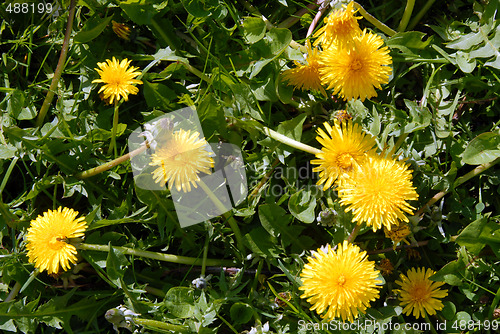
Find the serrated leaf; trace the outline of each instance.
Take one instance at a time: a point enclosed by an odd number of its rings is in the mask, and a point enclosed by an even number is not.
[[[467,146],[463,153],[462,158],[462,162],[466,164],[475,165],[483,164],[491,162],[500,157],[500,134],[491,132],[486,132],[479,135],[470,142]]]
[[[109,248],[110,248],[106,262],[106,271],[109,279],[115,284],[119,287],[121,287],[121,285],[125,271],[124,267],[130,263],[122,252],[113,247],[109,243]]]

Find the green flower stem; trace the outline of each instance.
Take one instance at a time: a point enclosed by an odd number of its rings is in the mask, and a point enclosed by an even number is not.
[[[415,2],[415,0],[407,0],[407,3],[404,12],[397,30],[400,32],[404,32],[409,22],[411,15],[412,14]]]
[[[386,34],[390,36],[394,36],[397,32],[393,30],[381,22],[366,11],[359,3],[355,2],[354,1],[354,6],[364,18],[380,30]]]
[[[118,246],[112,246],[116,249],[127,255],[132,255],[162,261],[181,264],[194,265],[198,266],[202,265],[202,259],[175,255],[149,251],[134,249],[126,247]],[[89,244],[83,243],[75,245],[77,249],[84,250],[96,251],[109,252],[111,248],[107,245]],[[206,265],[209,266],[223,267],[226,266],[234,266],[234,262],[230,260],[210,259],[206,259]]]
[[[310,153],[315,155],[321,153],[322,151],[311,146],[302,143],[281,134],[273,130],[266,127],[263,127],[263,133],[273,139],[294,148],[301,150],[305,152]]]
[[[227,213],[226,210],[227,210],[223,203],[219,200],[208,186],[201,180],[199,180],[198,183],[215,205],[221,212],[225,212],[223,216],[229,224],[235,236],[236,240],[237,247],[241,253],[242,257],[245,253],[245,250],[243,242],[243,238],[240,230],[236,221],[232,215]]]
[[[491,162],[480,165],[473,170],[462,176],[456,179],[452,187],[447,190],[442,191],[433,196],[424,206],[415,213],[415,217],[421,215],[425,210],[425,209],[429,207],[438,201],[443,197],[451,190],[455,188],[490,168],[499,162],[500,162],[500,158],[498,158]]]
[[[3,302],[9,302],[15,299],[15,298],[19,292],[21,288],[21,284],[18,282],[16,282],[14,286],[8,295],[4,300]]]
[[[435,1],[436,0],[428,0],[424,6],[410,22],[407,28],[407,30],[411,30],[419,23],[422,18],[431,7]]]
[[[116,138],[117,129],[119,117],[119,105],[117,100],[115,98],[114,109],[113,119],[112,134],[111,141],[110,145],[108,149],[108,155],[112,153],[113,149],[115,154],[114,153],[115,158],[117,157]]]
[[[201,270],[201,277],[205,277],[206,267],[206,261],[208,254],[208,249],[210,238],[208,235],[206,237],[204,246],[203,251],[202,265]]]
[[[49,108],[54,96],[65,65],[68,51],[75,11],[76,4],[76,0],[71,0],[69,10],[67,26],[65,35],[58,63],[52,79],[52,81],[44,101],[38,115],[36,122],[36,127],[41,127]]]
[[[84,171],[74,175],[77,179],[85,179],[91,177],[108,170],[124,162],[129,160],[133,157],[143,152],[147,149],[147,145],[143,145],[135,150],[122,156],[115,159],[97,167]]]
[[[436,330],[433,325],[431,321],[428,316],[428,315],[424,310],[424,317],[426,321],[430,326],[431,333],[433,334],[437,334]]]
[[[138,318],[133,318],[133,320],[136,325],[140,325],[151,329],[158,329],[167,330],[171,331],[175,333],[190,333],[190,331],[188,327],[184,326],[171,324],[164,322],[154,320],[150,319]]]
[[[186,63],[181,62],[180,64],[181,64],[189,71],[203,80],[210,84],[214,83],[213,82],[212,78],[209,77],[197,69],[190,65]]]

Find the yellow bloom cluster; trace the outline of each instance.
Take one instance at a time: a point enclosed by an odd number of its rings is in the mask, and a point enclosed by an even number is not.
[[[375,231],[383,226],[389,231],[401,221],[408,222],[408,218],[404,213],[413,214],[414,208],[406,201],[419,199],[412,182],[412,175],[407,164],[394,158],[378,155],[375,150],[375,140],[369,135],[363,132],[360,126],[349,120],[340,122],[336,120],[332,128],[328,123],[324,124],[326,132],[319,128],[317,140],[323,146],[321,151],[311,163],[318,166],[312,170],[320,173],[320,178],[317,185],[323,185],[324,191],[336,184],[339,195],[340,203],[346,207],[345,211],[352,211],[354,221],[360,224],[364,222]]]
[[[312,49],[308,43],[306,64],[295,62],[296,67],[283,73],[284,79],[299,89],[321,91],[325,96],[325,88],[333,90],[333,94],[337,94],[345,100],[356,99],[363,101],[377,95],[375,88],[380,89],[382,84],[387,84],[392,70],[390,66],[392,62],[388,47],[383,47],[384,42],[381,37],[360,28],[358,22],[360,18],[355,16],[354,3],[350,2],[345,8],[332,12],[325,20],[325,25],[312,36],[316,38],[314,45],[322,49]]]

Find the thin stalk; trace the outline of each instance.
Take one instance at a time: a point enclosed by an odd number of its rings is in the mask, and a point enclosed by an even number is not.
[[[210,84],[214,83],[213,82],[212,78],[209,77],[194,67],[186,63],[182,62],[181,63],[182,65],[193,74],[197,76],[201,79],[205,81]]]
[[[148,147],[147,145],[143,145],[135,150],[122,156],[115,159],[97,167],[84,171],[74,175],[77,179],[85,179],[94,176],[110,169],[124,162],[129,160],[135,156],[145,151]]]
[[[117,157],[116,138],[117,129],[119,118],[119,105],[117,100],[115,98],[114,109],[113,119],[112,134],[111,141],[110,145],[108,149],[108,156],[114,149],[114,154],[115,158]]]
[[[36,125],[37,127],[41,127],[49,108],[54,96],[65,65],[69,46],[69,42],[71,34],[75,11],[76,4],[76,0],[71,0],[69,10],[67,26],[65,35],[61,50],[61,52],[57,66],[50,86],[37,118]]]
[[[7,297],[5,298],[3,302],[9,302],[15,299],[15,298],[19,292],[21,288],[21,284],[18,282],[17,281]]]
[[[327,10],[328,6],[322,6],[318,12],[316,14],[308,29],[306,36],[306,38],[310,36],[313,32],[317,24],[321,17],[324,13]]]
[[[200,276],[204,278],[205,277],[206,267],[206,261],[208,254],[208,249],[210,238],[207,234],[203,250],[203,254],[201,270],[201,274]]]
[[[134,249],[126,247],[118,246],[112,246],[116,249],[127,255],[132,255],[162,261],[174,263],[191,265],[200,266],[202,265],[202,259],[196,258],[156,252]],[[111,248],[107,245],[102,245],[81,243],[74,246],[78,249],[83,250],[109,252]],[[225,267],[234,265],[234,262],[230,260],[210,259],[206,259],[206,265],[209,266]]]
[[[310,153],[315,155],[321,153],[322,151],[311,146],[302,143],[281,134],[273,130],[266,127],[263,127],[263,133],[271,138],[287,145],[294,148],[301,150],[305,152]]]
[[[407,28],[408,30],[412,30],[420,21],[422,18],[427,12],[431,7],[435,1],[436,0],[428,0],[424,6],[410,22]]]
[[[4,175],[2,182],[0,185],[0,195],[1,195],[3,191],[15,165],[19,158],[17,156],[12,159],[6,172]]]
[[[480,165],[473,170],[462,176],[456,179],[452,187],[447,190],[442,191],[433,196],[422,208],[418,210],[415,214],[417,216],[422,215],[425,209],[429,207],[438,201],[447,194],[450,190],[455,188],[474,177],[480,174],[493,166],[499,162],[500,162],[500,158],[498,158],[491,162]]]
[[[242,257],[245,253],[245,250],[243,242],[243,238],[240,230],[237,223],[233,217],[229,214],[226,213],[227,209],[224,205],[215,195],[209,187],[201,180],[199,180],[198,183],[217,208],[222,212],[224,212],[223,216],[228,222],[234,234],[236,239],[237,247],[241,253]]]
[[[150,319],[138,318],[133,318],[133,322],[137,325],[140,325],[149,328],[154,328],[171,331],[175,333],[190,333],[190,331],[188,327],[184,326],[171,324],[164,322]]]
[[[397,30],[400,32],[404,32],[407,26],[412,14],[415,2],[415,0],[407,0],[407,3],[404,12]]]
[[[396,152],[401,145],[407,137],[408,137],[409,133],[404,133],[400,135],[396,143],[395,143],[393,151]]]
[[[361,228],[361,225],[359,224],[357,224],[351,232],[347,239],[347,240],[349,243],[353,243],[359,232]]]
[[[359,3],[355,2],[354,3],[355,7],[363,17],[377,28],[386,34],[390,36],[394,36],[397,32],[393,30],[377,19],[366,11]]]

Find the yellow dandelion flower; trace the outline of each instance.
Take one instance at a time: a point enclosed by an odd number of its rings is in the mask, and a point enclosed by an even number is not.
[[[379,269],[380,271],[383,276],[387,276],[391,274],[393,272],[394,268],[394,267],[391,261],[390,260],[385,258],[380,261],[380,263],[377,267],[378,271]]]
[[[36,219],[32,220],[26,237],[29,262],[34,263],[35,267],[42,271],[47,270],[48,274],[57,274],[60,266],[64,271],[70,268],[70,263],[76,263],[77,259],[76,256],[77,252],[75,246],[69,243],[69,239],[83,236],[87,226],[84,217],[76,218],[78,212],[68,208],[59,207],[56,211],[49,210],[38,216]]]
[[[207,150],[208,144],[204,138],[200,139],[198,132],[186,131],[182,129],[174,132],[168,140],[156,149],[156,152],[152,156],[151,166],[158,166],[153,173],[153,177],[156,183],[160,183],[161,187],[167,184],[169,189],[175,188],[179,191],[187,192],[191,191],[191,184],[196,188],[198,187],[196,182],[200,180],[199,173],[211,174],[211,169],[214,165],[213,157],[213,152]]]
[[[396,280],[396,283],[402,288],[395,290],[400,294],[399,299],[401,302],[401,306],[404,306],[403,312],[407,315],[411,314],[418,319],[420,316],[425,317],[425,314],[434,315],[439,310],[443,309],[443,303],[438,299],[448,296],[448,291],[439,289],[445,282],[435,282],[430,280],[429,277],[436,273],[431,269],[419,268],[417,269],[413,268],[407,271],[407,275],[400,274],[400,280]]]
[[[283,78],[290,84],[302,90],[309,90],[320,91],[324,96],[328,96],[324,88],[321,84],[319,69],[321,66],[319,63],[320,53],[318,49],[312,49],[309,40],[306,44],[308,52],[305,65],[297,61],[293,61],[296,67],[283,72]]]
[[[372,33],[367,33],[365,29],[362,34],[352,39],[352,43],[348,47],[334,44],[330,47],[321,53],[320,64],[323,66],[319,69],[321,76],[322,84],[326,85],[329,89],[333,88],[334,94],[338,94],[346,100],[355,99],[359,98],[363,101],[377,95],[374,88],[381,89],[381,85],[388,83],[391,72],[392,59],[387,46],[380,48],[384,43],[381,37]]]
[[[352,172],[355,165],[359,165],[364,162],[368,154],[374,153],[375,140],[370,136],[363,132],[360,126],[349,121],[345,122],[339,122],[335,120],[333,129],[326,121],[324,124],[326,132],[319,128],[317,140],[323,147],[320,153],[316,154],[316,159],[311,161],[311,164],[320,165],[312,170],[320,173],[320,178],[317,184],[319,185],[324,184],[323,189],[325,190],[331,187],[335,181],[345,173]]]
[[[142,84],[141,80],[133,79],[142,73],[137,71],[137,67],[129,67],[131,60],[124,59],[120,63],[114,56],[112,60],[107,59],[106,62],[98,63],[97,64],[99,68],[94,69],[100,74],[100,79],[93,80],[92,83],[105,83],[100,89],[99,92],[104,92],[103,99],[108,100],[109,98],[109,103],[117,102],[123,97],[126,102],[128,99],[128,95],[131,94],[135,95],[140,90],[133,84]]]
[[[340,183],[338,189],[339,193],[340,203],[346,207],[345,211],[352,211],[354,216],[352,219],[360,224],[364,222],[375,231],[384,226],[389,230],[395,225],[399,225],[399,221],[409,222],[404,212],[411,214],[415,208],[408,204],[407,201],[412,200],[417,200],[418,196],[412,183],[412,174],[407,164],[388,158],[387,159],[372,155],[367,158],[364,164],[357,169]]]
[[[350,2],[347,6],[344,5],[345,9],[336,10],[329,15],[325,20],[325,25],[312,36],[317,38],[314,44],[316,46],[320,44],[323,48],[327,48],[333,43],[346,44],[353,40],[353,38],[362,32],[357,21],[362,18],[354,16],[357,10],[354,10],[354,3]]]
[[[384,232],[386,237],[391,239],[394,243],[394,248],[396,248],[396,245],[402,241],[409,245],[410,244],[406,239],[406,237],[410,235],[411,231],[407,223],[401,223],[398,225],[393,225],[390,230],[386,228],[384,228]]]
[[[368,260],[366,252],[344,240],[343,244],[339,244],[336,251],[332,250],[330,246],[324,252],[321,248],[311,256],[301,273],[301,277],[303,284],[299,289],[304,291],[300,298],[306,298],[312,306],[309,310],[314,310],[324,318],[330,321],[339,317],[344,321],[347,320],[352,322],[361,313],[365,313],[366,308],[370,307],[370,303],[379,297],[380,280],[376,280],[380,273],[375,269],[375,263]]]
[[[119,37],[127,41],[130,41],[129,36],[131,32],[131,30],[127,25],[120,23],[115,22],[117,21],[112,20],[112,29],[118,37]]]

